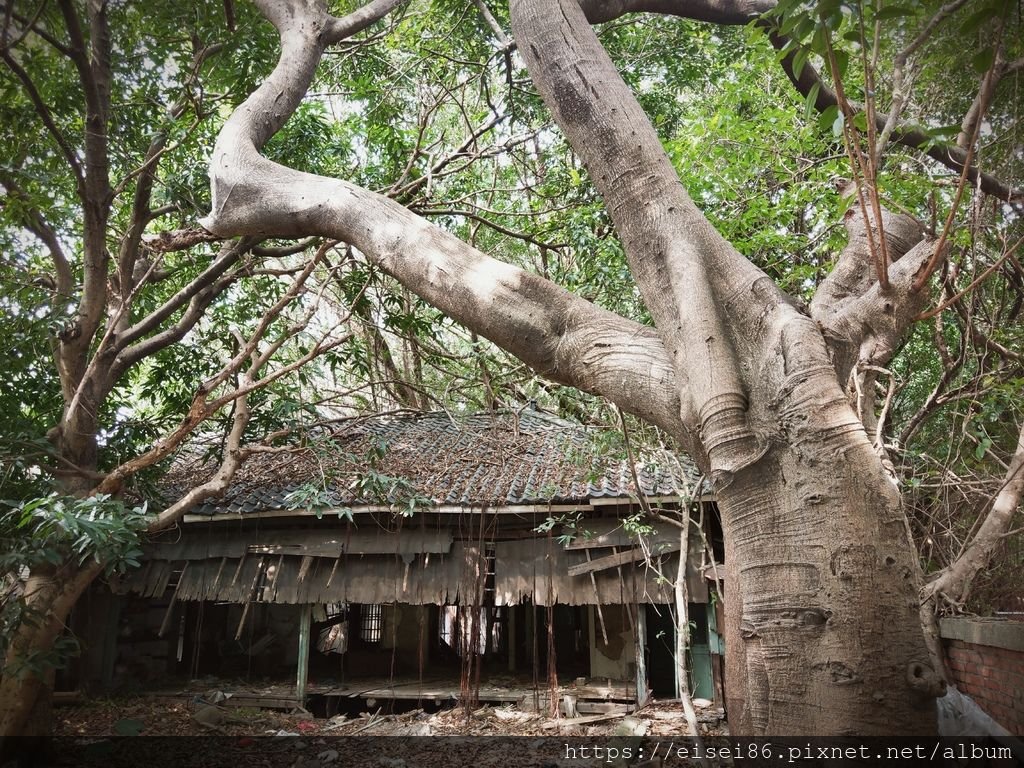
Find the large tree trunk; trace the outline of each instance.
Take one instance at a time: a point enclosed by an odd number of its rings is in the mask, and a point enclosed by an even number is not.
[[[82,567],[67,565],[57,569],[43,569],[33,573],[25,584],[25,607],[41,620],[21,623],[12,637],[0,682],[0,760],[6,759],[11,746],[10,739],[18,737],[48,737],[52,726],[48,711],[52,682],[52,668],[43,660],[34,664],[32,659],[51,650],[57,637],[65,630],[68,617],[76,601],[103,568],[98,563],[91,562]]]
[[[713,230],[682,188],[655,132],[573,0],[511,0],[513,30],[534,81],[604,197],[635,276],[673,362],[686,431],[678,435],[713,479],[722,512],[726,542],[727,694],[733,734],[929,734],[935,730],[934,697],[941,692],[941,680],[932,669],[917,618],[918,570],[898,496],[843,392],[819,329]]]
[[[929,734],[935,730],[934,700],[942,685],[933,673],[917,616],[917,569],[898,498],[866,440],[850,433],[807,435],[798,448],[786,446],[771,451],[757,465],[740,474],[719,496],[728,555],[726,573],[726,696],[732,734]]]
[[[51,735],[52,721],[48,708],[52,691],[52,659],[47,659],[59,635],[65,630],[72,608],[88,587],[104,569],[105,564],[91,558],[82,565],[69,557],[61,567],[36,567],[26,581],[24,597],[25,613],[32,620],[21,622],[15,630],[4,663],[0,680],[0,765],[5,760],[9,751],[18,745],[11,740],[28,736],[46,738]],[[220,466],[209,480],[192,488],[149,521],[147,533],[156,533],[174,524],[189,509],[203,500],[220,494],[228,485],[247,455],[242,442],[251,414],[247,396],[243,394],[235,400],[231,426],[227,434]],[[254,373],[255,361],[243,378]],[[151,456],[150,464],[157,460]]]

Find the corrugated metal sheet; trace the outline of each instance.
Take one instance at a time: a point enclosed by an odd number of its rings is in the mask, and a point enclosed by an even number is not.
[[[311,481],[324,482],[314,505],[320,508],[389,504],[402,505],[414,494],[437,505],[488,506],[582,502],[592,499],[629,499],[639,493],[649,497],[675,496],[694,486],[698,474],[694,466],[667,452],[637,457],[636,469],[640,486],[637,490],[627,461],[600,453],[585,428],[540,412],[529,410],[452,416],[445,412],[368,418],[348,422],[329,433],[321,431],[307,435],[307,447],[288,452],[255,454],[244,464],[223,496],[190,509],[191,514],[247,513],[287,509],[295,503],[289,496]],[[171,500],[213,473],[215,464],[186,457],[178,461],[163,481],[162,495]],[[358,482],[371,467],[378,476],[398,480],[374,494],[365,492],[366,484]]]

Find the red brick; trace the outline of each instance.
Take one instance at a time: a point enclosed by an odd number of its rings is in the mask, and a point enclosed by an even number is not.
[[[963,678],[966,685],[973,687],[980,687],[982,680],[980,676],[974,672],[968,671]]]
[[[1012,699],[1007,694],[997,691],[993,691],[988,696],[989,700],[998,705],[1005,708],[1008,711],[1012,709]]]

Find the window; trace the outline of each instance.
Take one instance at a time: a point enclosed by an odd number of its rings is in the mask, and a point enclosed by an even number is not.
[[[365,604],[361,606],[360,617],[360,639],[365,642],[370,643],[379,643],[382,635],[382,606],[379,604]]]

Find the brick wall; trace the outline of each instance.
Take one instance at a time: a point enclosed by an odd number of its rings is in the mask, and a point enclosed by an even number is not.
[[[958,618],[942,621],[942,634],[949,670],[958,689],[972,697],[980,707],[1011,733],[1024,736],[1024,622]]]

